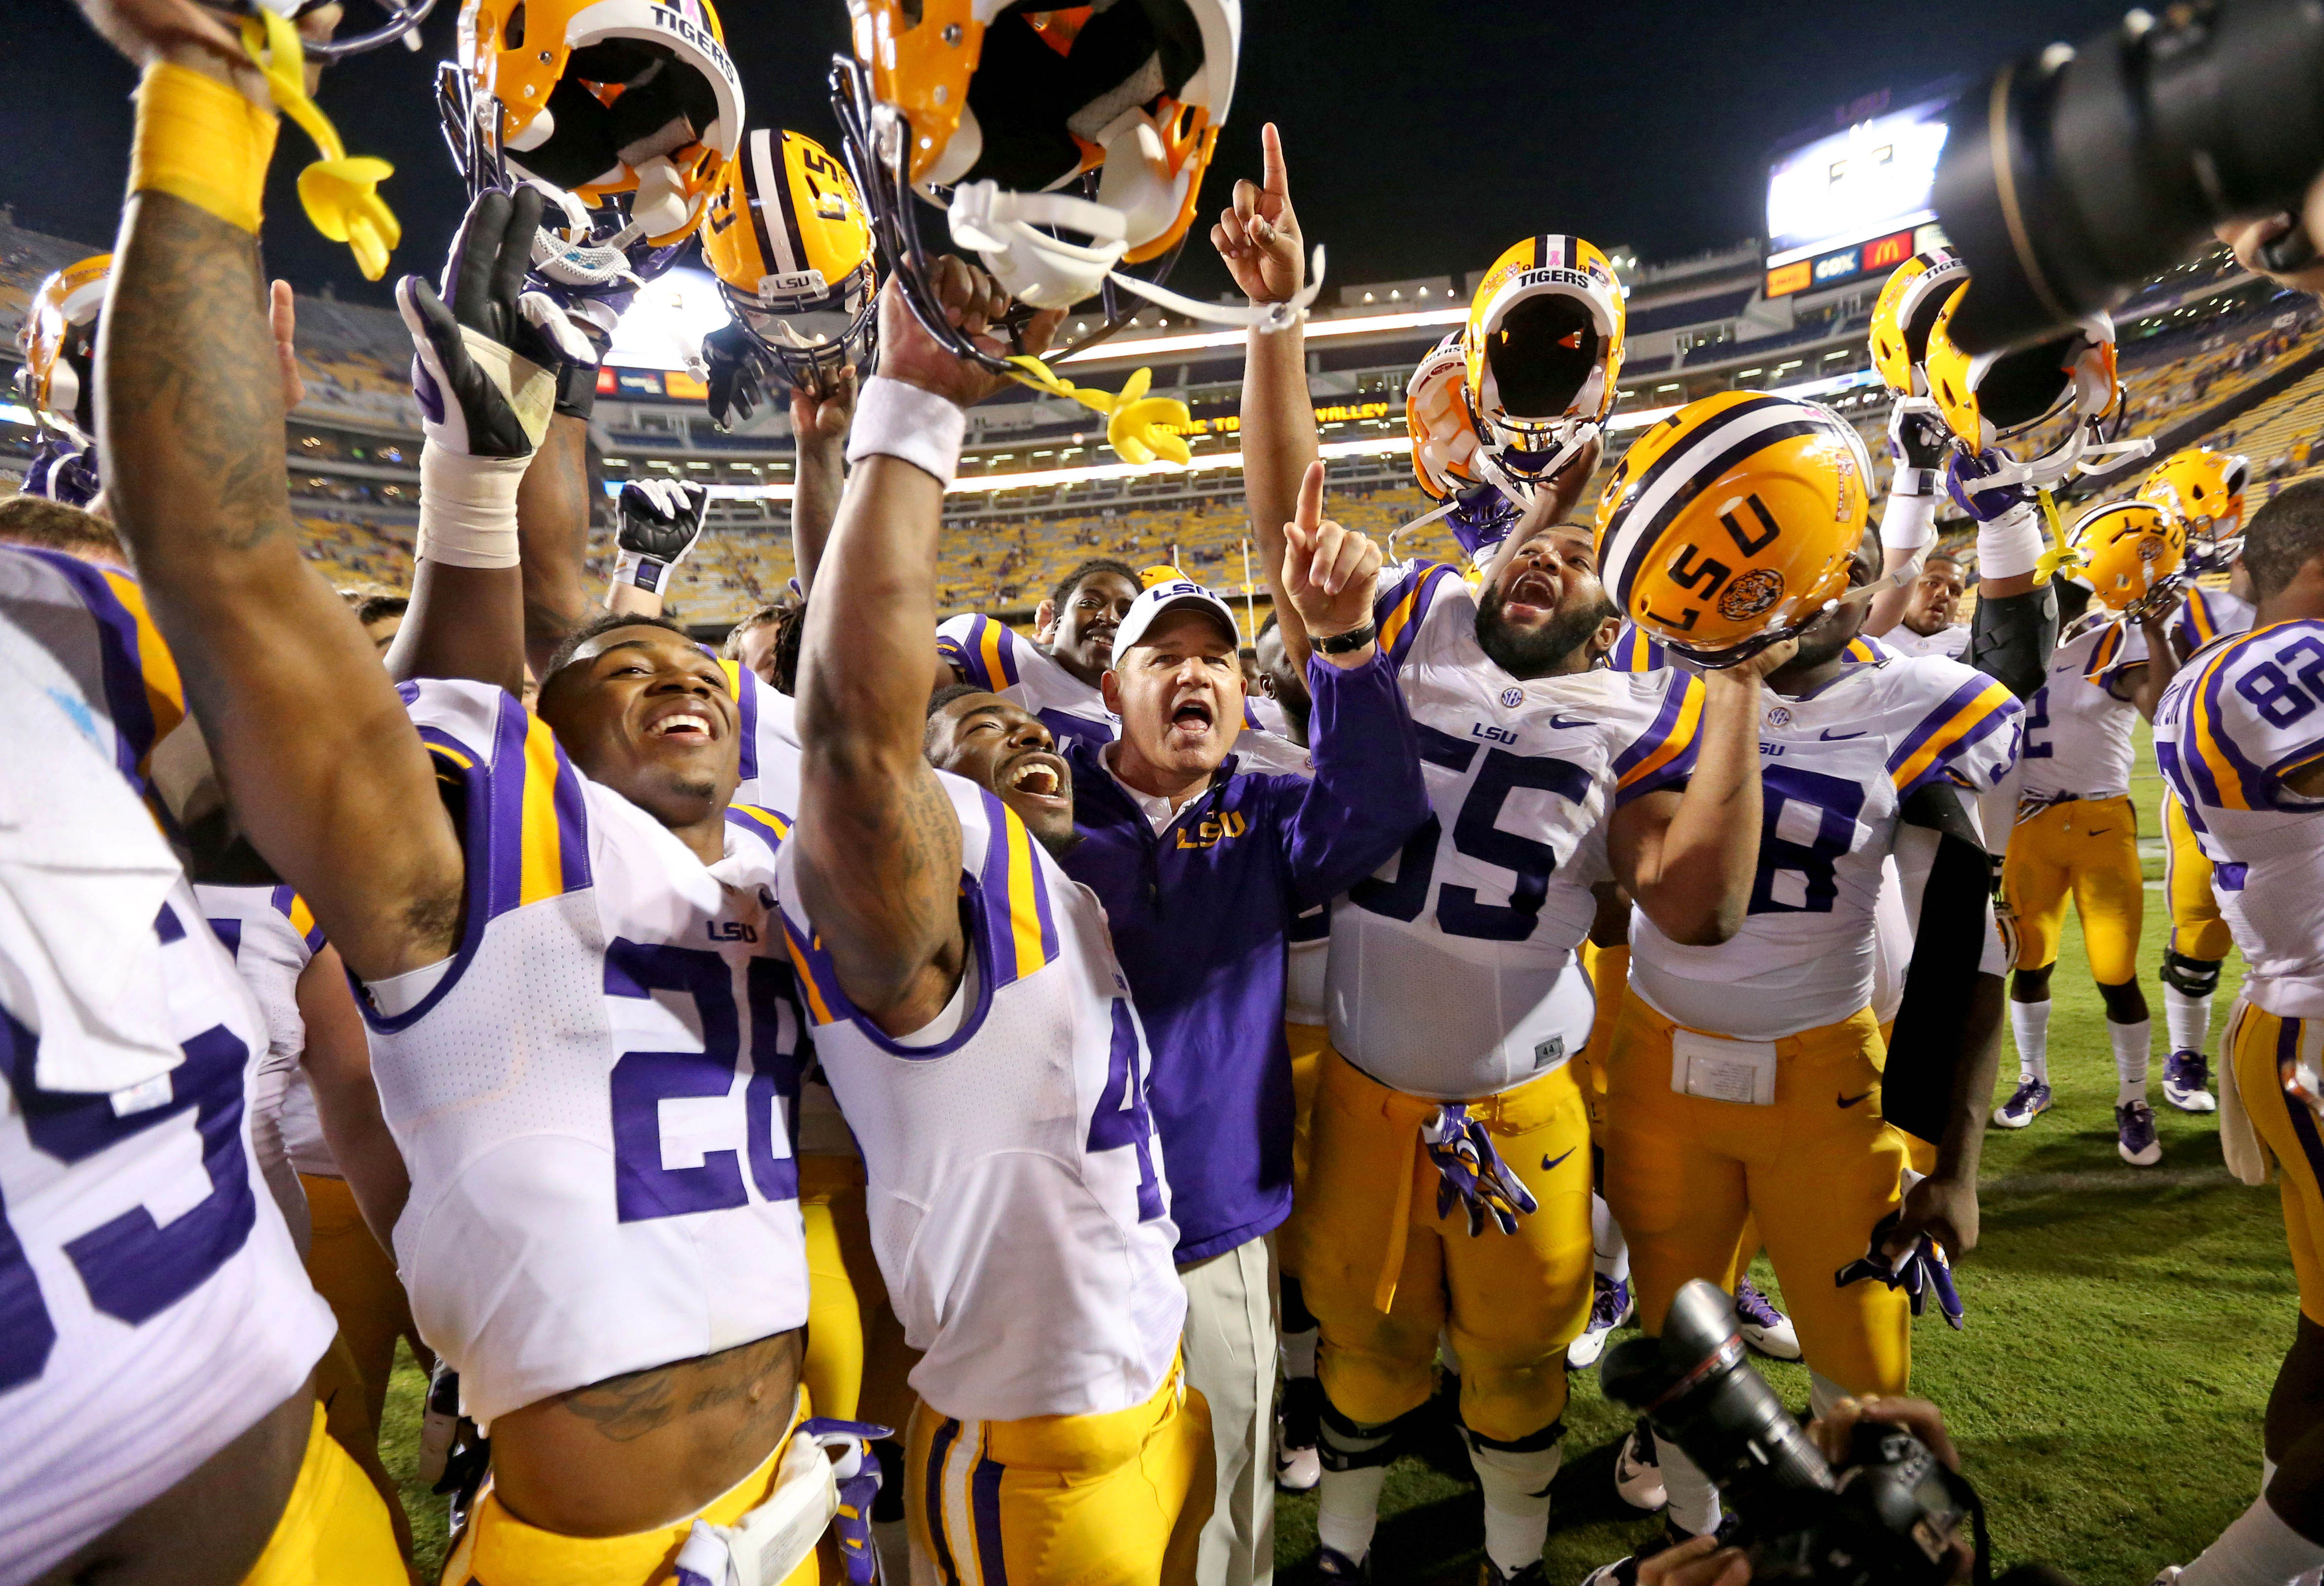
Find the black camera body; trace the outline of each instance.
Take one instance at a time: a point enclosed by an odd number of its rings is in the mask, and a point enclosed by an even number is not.
[[[1731,1540],[1749,1552],[1755,1581],[1815,1582],[1819,1586],[1942,1586],[1956,1572],[1955,1543],[1979,1511],[1974,1490],[1915,1437],[1895,1426],[1859,1423],[1848,1466],[1834,1472],[1766,1382],[1748,1367],[1730,1298],[1715,1286],[1698,1280],[1680,1290],[1665,1319],[1662,1338],[1628,1339],[1609,1353],[1600,1369],[1605,1394],[1645,1414],[1657,1436],[1680,1448],[1718,1486],[1736,1520]]]
[[[2197,0],[2132,14],[2121,24],[2071,49],[2061,44],[2006,66],[1954,103],[1932,198],[1950,244],[1970,264],[1972,283],[1952,322],[1952,335],[1971,354],[2025,344],[2118,300],[2128,289],[2180,262],[2222,221],[2300,211],[2308,187],[2324,169],[2324,0]],[[2300,267],[2313,246],[2298,227],[2267,260],[2278,271]]]

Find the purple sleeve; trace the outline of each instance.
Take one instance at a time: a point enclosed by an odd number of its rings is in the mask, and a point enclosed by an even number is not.
[[[1306,676],[1314,705],[1308,727],[1314,779],[1279,789],[1291,805],[1277,823],[1292,886],[1301,908],[1333,898],[1383,864],[1431,815],[1415,728],[1388,657],[1377,655],[1366,665],[1348,670],[1311,657]]]

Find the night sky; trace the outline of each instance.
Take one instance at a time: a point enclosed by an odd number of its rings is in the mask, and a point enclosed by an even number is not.
[[[1766,150],[1861,95],[1990,69],[2009,55],[2109,25],[2122,0],[1728,0],[1724,3],[1453,5],[1448,0],[1248,0],[1237,95],[1203,199],[1206,215],[1223,205],[1234,176],[1257,173],[1259,124],[1270,117],[1284,130],[1296,201],[1310,241],[1328,244],[1333,280],[1385,281],[1476,270],[1528,232],[1571,231],[1655,261],[1725,244],[1761,230]],[[102,244],[112,236],[126,158],[132,74],[64,0],[33,0],[11,17],[12,92],[0,97],[0,137],[13,152],[0,186],[21,224]],[[391,273],[435,267],[463,199],[438,132],[429,80],[434,62],[448,56],[457,0],[441,0],[419,55],[391,46],[327,75],[320,97],[355,153],[384,156],[400,169],[383,189],[406,226]],[[844,0],[730,0],[721,16],[749,97],[752,124],[787,124],[835,143],[824,84],[830,53],[845,43]],[[346,250],[314,235],[298,211],[292,180],[312,152],[287,119],[268,199],[270,264],[305,290],[332,284],[343,298],[387,303],[389,283],[364,283]],[[1226,278],[1198,234],[1173,283],[1205,295],[1224,289]],[[364,0],[350,0],[356,23],[377,15]]]

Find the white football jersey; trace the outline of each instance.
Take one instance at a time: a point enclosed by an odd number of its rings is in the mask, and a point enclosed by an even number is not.
[[[2109,621],[2101,613],[2077,625],[2063,636],[2052,655],[2044,687],[2027,701],[2019,790],[2023,811],[2071,798],[2102,799],[2126,796],[2134,755],[2132,733],[2137,708],[2111,691],[2126,668],[2145,664],[2144,636],[2136,623]]]
[[[2172,630],[2185,653],[2190,654],[2216,639],[2248,631],[2253,625],[2255,613],[2255,605],[2223,590],[2191,586],[2172,622]]]
[[[1743,925],[1734,938],[1714,947],[1674,944],[1638,908],[1632,915],[1630,985],[1650,1004],[1683,1026],[1740,1039],[1768,1040],[1837,1022],[1872,1004],[1879,957],[1876,921],[1903,802],[1939,779],[1973,792],[1988,788],[2006,773],[2017,753],[2022,705],[2001,684],[1955,661],[1929,657],[1851,666],[1808,698],[1768,695],[1759,725],[1764,811],[1758,869]]]
[[[787,813],[797,808],[799,779],[796,703],[735,660],[721,660],[736,700],[740,723],[740,779],[733,802]]]
[[[813,927],[786,887],[785,923],[821,1063],[863,1149],[872,1242],[894,1309],[920,1359],[910,1385],[942,1416],[989,1420],[1108,1413],[1142,1403],[1161,1383],[1177,1351],[1185,1307],[1160,1144],[1147,1106],[1149,1059],[1096,895],[1069,878],[998,798],[969,780],[938,773],[962,824],[961,905],[973,961],[964,978],[957,1028],[933,1045],[889,1038],[849,1003]],[[778,868],[788,881],[796,859],[787,853]]]
[[[297,1002],[297,983],[324,938],[306,904],[290,887],[198,885],[195,890],[203,915],[229,954],[263,1011],[268,1044],[254,1072],[250,1091],[254,1136],[262,1167],[296,1233],[306,1224],[305,1201],[294,1176],[319,1157],[328,1176],[339,1176],[330,1160],[301,1064],[306,1044],[303,1016]]]
[[[371,1046],[383,1112],[410,1173],[410,1195],[393,1231],[394,1250],[420,1332],[459,1370],[465,1409],[483,1426],[507,1411],[608,1378],[706,1355],[802,1326],[808,1288],[793,1152],[803,1046],[793,974],[774,919],[774,858],[788,823],[762,808],[730,807],[724,858],[708,867],[647,812],[578,772],[543,723],[500,688],[434,679],[401,689],[464,828],[468,894],[462,942],[446,964],[372,987]]]
[[[1596,913],[1589,866],[1573,863],[1577,850],[1619,803],[1683,780],[1692,770],[1703,700],[1701,680],[1672,669],[1637,673],[1603,669],[1519,682],[1487,657],[1475,637],[1476,597],[1452,567],[1416,562],[1384,570],[1374,604],[1380,648],[1397,671],[1416,726],[1434,816],[1388,863],[1334,903],[1326,995],[1333,1047],[1379,1083],[1415,1095],[1456,1100],[1498,1093],[1563,1063],[1585,1045],[1595,1007],[1588,981],[1573,957]]]
[[[2243,993],[2264,1010],[2282,1018],[2324,1019],[2324,798],[2305,798],[2288,788],[2285,778],[2324,756],[2324,620],[2283,622],[2218,640],[2189,659],[2166,689],[2154,721],[2156,754],[2163,775],[2181,802],[2200,845],[2214,864],[2213,887],[2221,912],[2247,963]]]
[[[1966,650],[1970,634],[1969,625],[1963,623],[1951,624],[1932,634],[1923,635],[1901,622],[1879,636],[1878,642],[1895,654],[1910,658],[1933,657],[1957,660]]]
[[[266,1047],[264,1022],[143,802],[141,772],[157,735],[182,719],[182,694],[133,579],[53,554],[0,549],[0,1408],[13,1454],[0,1458],[0,1581],[32,1580],[183,1479],[301,1387],[335,1332],[255,1165],[244,1092],[252,1059]]]

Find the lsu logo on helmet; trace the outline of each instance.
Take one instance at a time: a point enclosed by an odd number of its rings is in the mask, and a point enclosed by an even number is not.
[[[1862,541],[1868,513],[1869,457],[1854,427],[1819,404],[1760,393],[1729,392],[1692,402],[1648,429],[1631,447],[1600,500],[1596,519],[1600,575],[1609,595],[1631,622],[1698,663],[1713,669],[1736,664],[1807,627],[1848,585],[1851,558]]]
[[[1487,272],[1475,293],[1460,346],[1470,428],[1476,437],[1475,468],[1485,478],[1524,504],[1599,437],[1614,403],[1624,352],[1626,309],[1623,290],[1605,254],[1580,237],[1545,233],[1507,249]]]
[[[2068,539],[2081,562],[2081,576],[2090,585],[2098,602],[2112,613],[2137,616],[2182,584],[2189,539],[2186,527],[2153,503],[2136,499],[2101,505],[2076,520]]]
[[[703,250],[734,318],[781,365],[794,384],[820,389],[849,364],[867,369],[876,340],[876,277],[872,226],[855,185],[844,168],[822,146],[800,133],[761,129],[751,131],[713,198],[703,228]]]

